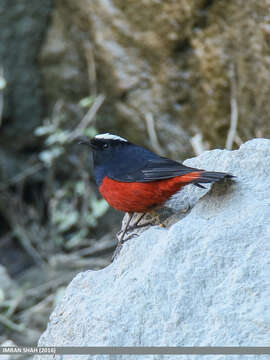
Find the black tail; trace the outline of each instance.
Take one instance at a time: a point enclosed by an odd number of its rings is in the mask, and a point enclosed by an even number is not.
[[[193,184],[201,188],[206,188],[200,184],[202,183],[211,183],[219,181],[223,179],[232,179],[236,177],[232,175],[227,173],[219,172],[213,172],[203,171],[200,175],[200,177],[195,180],[194,180]]]

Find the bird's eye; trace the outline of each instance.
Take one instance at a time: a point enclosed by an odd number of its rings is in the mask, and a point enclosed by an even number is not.
[[[103,144],[103,149],[106,149],[110,146],[106,143]]]

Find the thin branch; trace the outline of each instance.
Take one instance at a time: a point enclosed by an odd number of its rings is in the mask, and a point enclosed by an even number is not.
[[[225,144],[226,149],[231,150],[232,148],[233,143],[235,140],[237,130],[238,118],[238,114],[237,93],[237,88],[235,74],[235,68],[234,64],[231,64],[229,71],[229,75],[231,84],[231,97],[230,99],[231,111],[230,128],[227,137],[226,142],[226,146]]]
[[[25,250],[33,259],[38,266],[45,266],[45,263],[41,256],[38,252],[32,245],[27,233],[24,228],[20,225],[19,224],[15,224],[14,229],[14,233],[18,238],[20,242],[20,243]]]
[[[42,299],[41,301],[27,309],[23,311],[20,318],[21,318],[21,320],[25,319],[27,316],[32,315],[35,313],[39,313],[40,314],[45,308],[46,310],[49,308],[49,304],[52,303],[54,303],[55,299],[55,293],[54,293],[52,294],[51,294]]]
[[[56,289],[64,284],[68,282],[74,277],[74,273],[70,272],[67,272],[67,273],[56,278],[51,279],[44,283],[33,288],[31,288],[25,291],[25,296],[31,296],[40,297],[40,295],[45,293],[46,292],[51,289]]]
[[[194,152],[196,156],[200,155],[202,153],[206,150],[206,148],[203,143],[202,134],[200,133],[198,133],[190,139],[190,142],[192,146]]]
[[[0,183],[0,191],[6,190],[10,185],[13,185],[22,181],[26,178],[32,175],[41,170],[44,166],[43,164],[39,163],[27,168],[23,171],[12,178],[6,183]]]
[[[71,136],[70,137],[70,141],[74,140],[74,139],[80,135],[81,135],[82,130],[83,130],[94,120],[97,113],[99,109],[103,103],[105,99],[105,95],[101,94],[95,98],[95,99],[91,107],[78,125],[74,130]]]
[[[239,146],[243,144],[243,140],[240,138],[238,134],[236,134],[234,140],[235,143]]]
[[[96,67],[95,63],[94,52],[92,44],[88,41],[83,41],[83,46],[85,51],[85,55],[87,59],[88,71],[89,84],[90,90],[90,94],[95,97],[97,93],[96,78]]]
[[[4,70],[2,66],[0,66],[0,127],[2,123],[2,118],[4,106],[4,96],[3,91],[6,86],[6,81],[4,77]]]
[[[163,151],[161,146],[160,146],[155,128],[155,124],[153,114],[151,113],[146,113],[145,116],[145,118],[147,129],[151,144],[154,150],[161,155],[163,155]]]
[[[16,324],[9,319],[0,314],[0,323],[4,324],[3,325],[11,330],[18,332],[23,332],[25,330],[25,326],[22,324]]]
[[[0,88],[0,127],[2,123],[2,119],[4,104],[4,99],[3,92]]]

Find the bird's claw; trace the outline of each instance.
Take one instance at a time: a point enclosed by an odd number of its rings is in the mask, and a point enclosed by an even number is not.
[[[118,256],[121,250],[124,243],[125,243],[132,238],[135,237],[139,236],[139,234],[131,234],[126,237],[127,238],[120,239],[113,254],[111,261],[113,262]]]
[[[138,225],[140,224],[135,224],[129,227],[126,232],[128,232],[141,228],[148,226],[152,226],[156,225],[151,221],[147,221],[149,222],[146,222],[142,224]]]

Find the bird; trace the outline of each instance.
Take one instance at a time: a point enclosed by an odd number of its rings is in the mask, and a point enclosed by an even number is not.
[[[119,243],[123,243],[125,234],[129,228],[130,223],[134,213],[142,213],[135,225],[138,225],[141,220],[146,213],[154,209],[163,205],[169,198],[188,184],[192,184],[197,187],[204,188],[202,184],[209,183],[213,183],[225,179],[232,179],[234,176],[228,173],[222,172],[207,171],[186,166],[181,163],[159,155],[141,146],[132,143],[120,136],[109,133],[95,135],[92,139],[80,140],[79,143],[88,146],[93,155],[93,169],[95,180],[101,195],[109,204],[113,208],[129,214],[128,220],[120,238]]]

